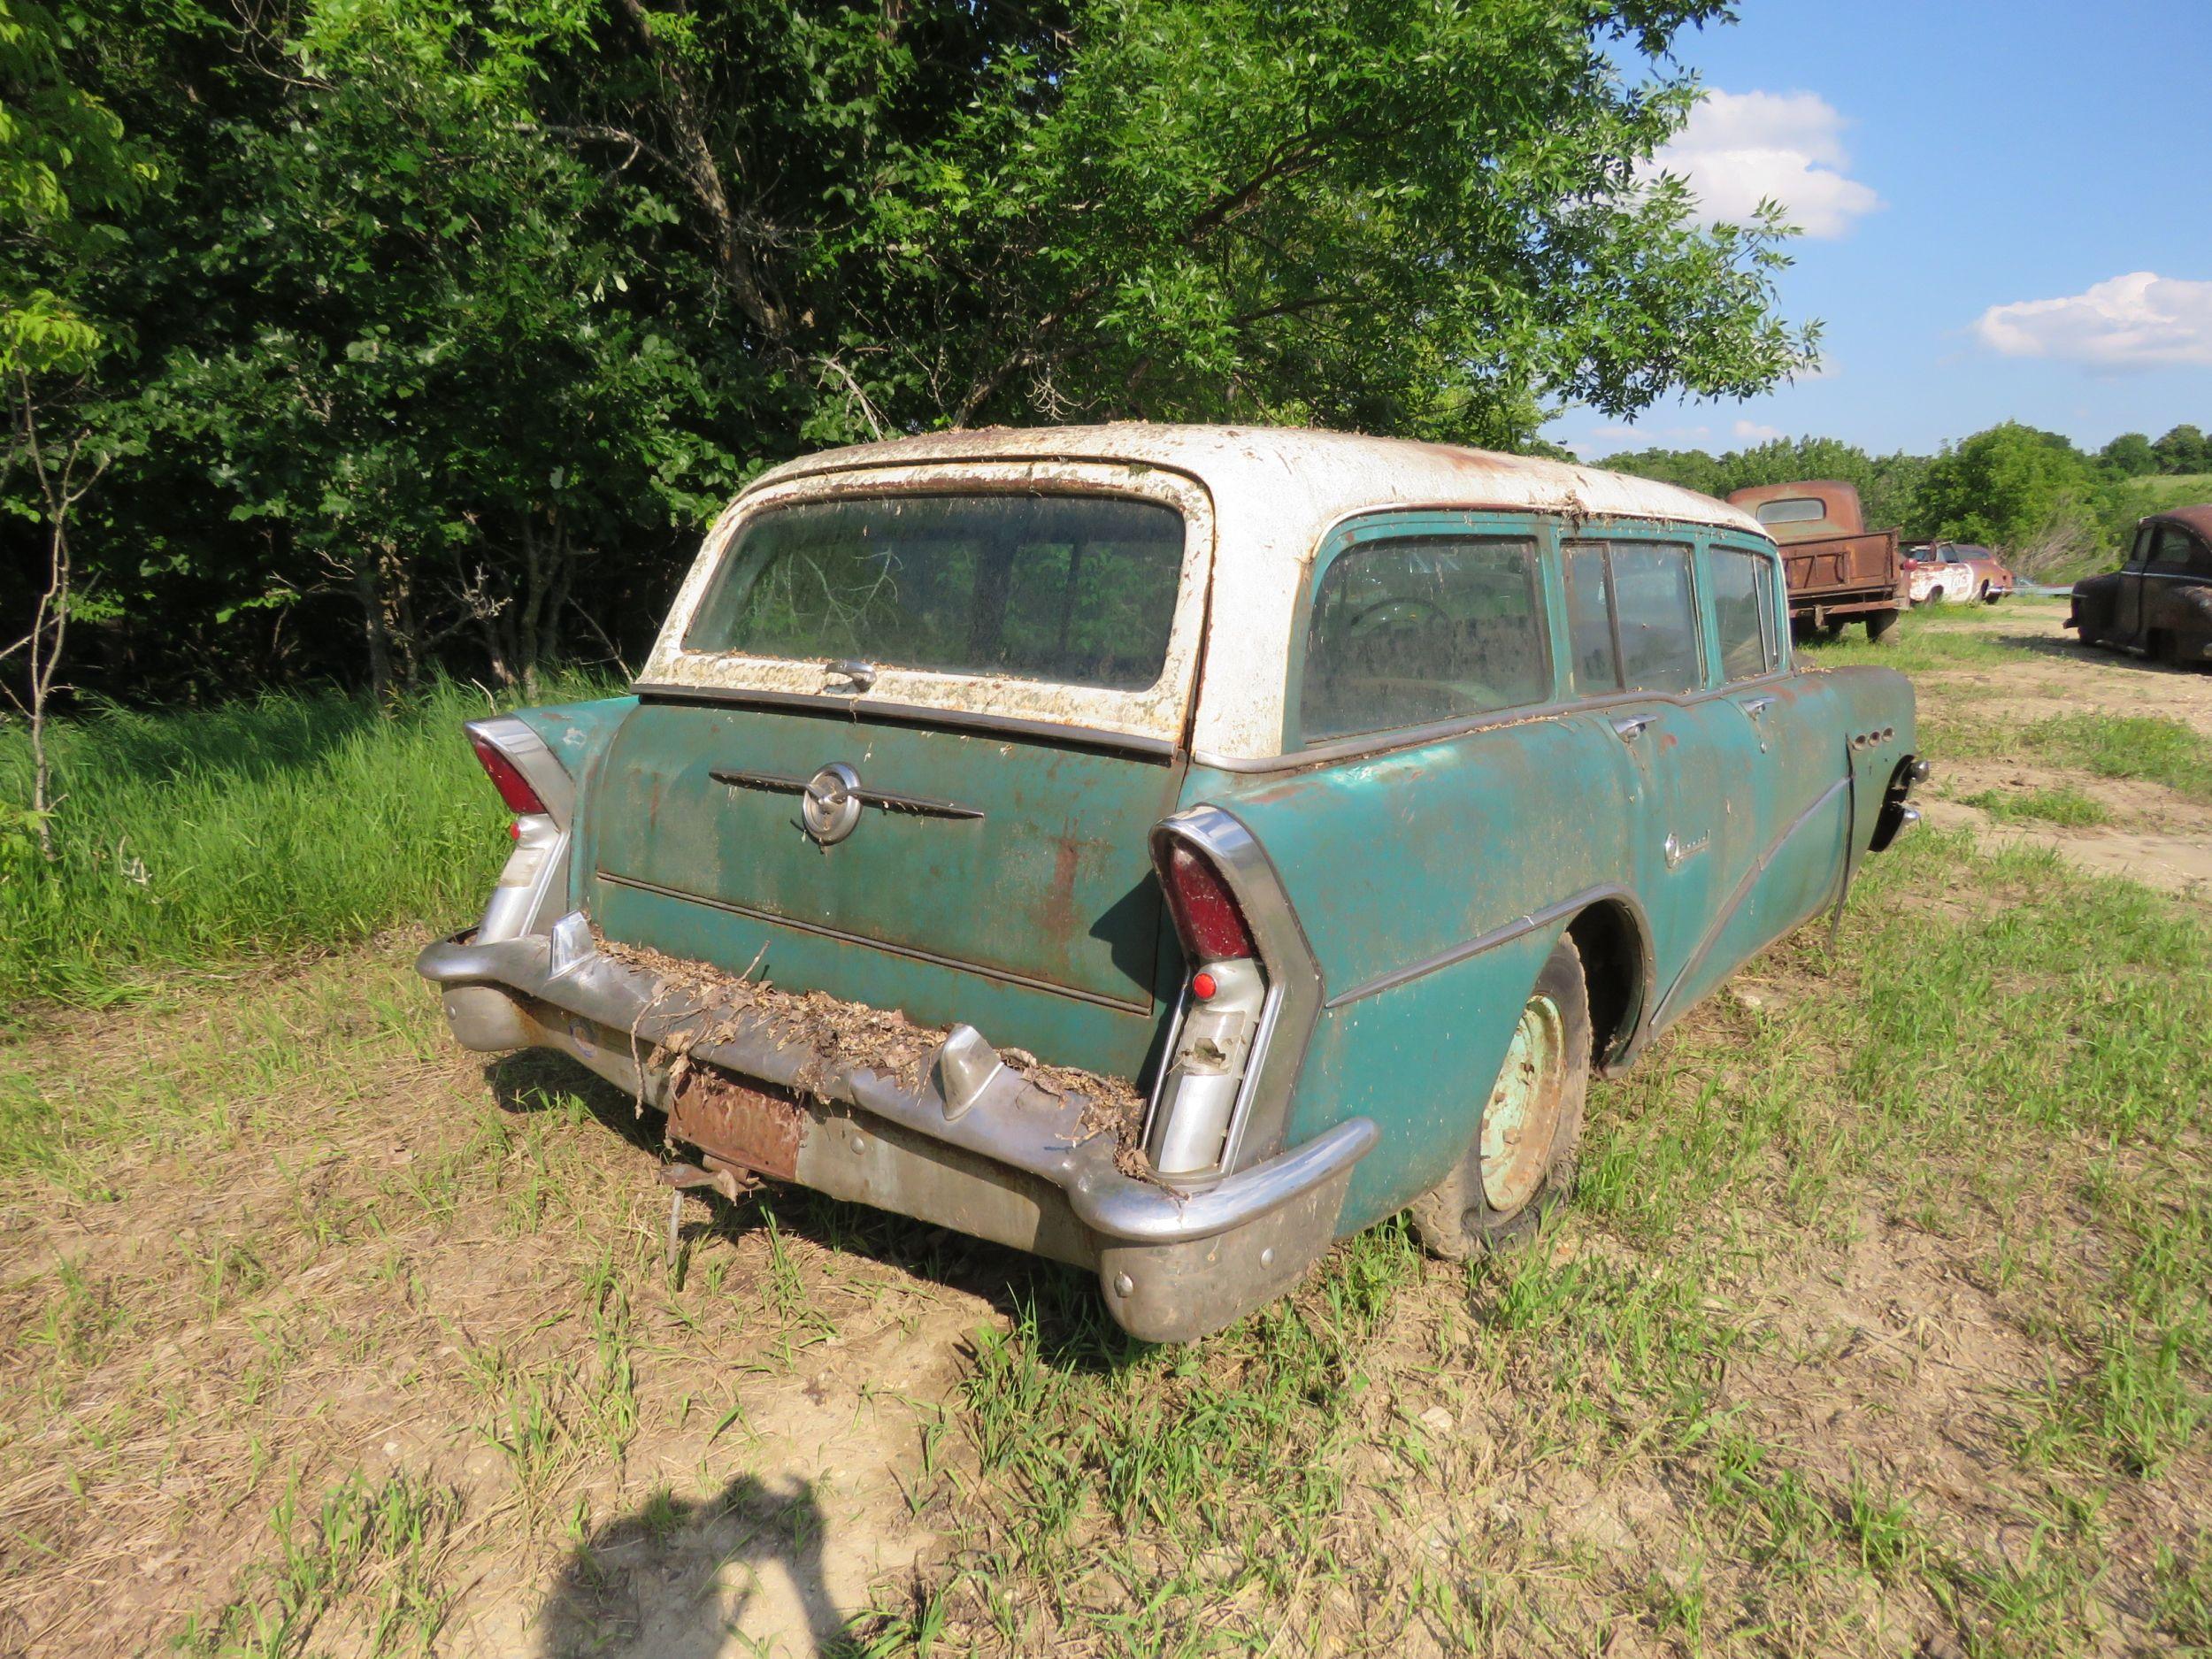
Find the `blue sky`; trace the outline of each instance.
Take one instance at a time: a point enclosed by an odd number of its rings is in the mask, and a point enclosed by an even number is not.
[[[1739,0],[1740,23],[1684,37],[1678,54],[1714,94],[1668,157],[1717,216],[1773,193],[1812,234],[1795,239],[1779,291],[1785,315],[1824,322],[1820,374],[1744,403],[1662,403],[1626,427],[1585,409],[1563,413],[1546,433],[1589,457],[1653,444],[1727,450],[1778,434],[1833,435],[1878,450],[1928,450],[2010,417],[2063,433],[2091,449],[2129,429],[2155,436],[2184,420],[2212,430],[2212,0],[1991,4]]]

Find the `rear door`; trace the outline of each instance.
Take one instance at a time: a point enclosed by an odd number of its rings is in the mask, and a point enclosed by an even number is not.
[[[1576,695],[1604,700],[1586,715],[1609,730],[1623,756],[1636,889],[1647,908],[1661,987],[1689,976],[1675,1001],[1694,1000],[1708,930],[1748,866],[1758,808],[1751,795],[1760,780],[1744,759],[1752,744],[1738,711],[1701,698],[1705,678],[1691,546],[1686,541],[1624,537],[1570,543],[1563,549],[1573,682]]]
[[[1185,765],[1178,735],[1187,699],[1210,532],[1190,500],[1124,492],[954,488],[941,480],[919,490],[833,488],[749,514],[687,591],[588,804],[588,906],[608,935],[739,971],[749,965],[786,989],[825,991],[938,1025],[961,1019],[1045,1058],[1133,1077],[1157,1025],[1163,917],[1147,854],[1149,826],[1172,810]]]
[[[1728,707],[1752,743],[1741,755],[1760,815],[1747,886],[1723,918],[1713,953],[1720,961],[1717,978],[1801,921],[1833,895],[1849,833],[1852,799],[1845,780],[1848,748],[1833,710],[1817,691],[1788,670],[1787,648],[1772,591],[1772,562],[1764,551],[1716,543],[1706,550],[1706,574],[1721,707]]]

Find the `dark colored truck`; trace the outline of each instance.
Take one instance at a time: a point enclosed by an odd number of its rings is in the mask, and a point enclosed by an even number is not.
[[[1785,565],[1788,607],[1793,621],[1832,639],[1851,620],[1863,620],[1870,641],[1884,639],[1908,603],[1908,581],[1900,556],[1900,530],[1866,531],[1855,487],[1838,480],[1802,480],[1744,488],[1730,494],[1728,502],[1755,517],[1779,547]]]

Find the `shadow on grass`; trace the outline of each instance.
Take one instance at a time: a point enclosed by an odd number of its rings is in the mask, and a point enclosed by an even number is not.
[[[2001,643],[2034,654],[2074,662],[2088,662],[2135,670],[2147,674],[2190,678],[2201,677],[2202,670],[2195,664],[2170,664],[2120,647],[2101,647],[2084,644],[2077,638],[2044,635],[2008,634],[2001,637]]]
[[[826,1582],[822,1555],[826,1521],[811,1482],[796,1479],[782,1491],[744,1474],[706,1500],[692,1501],[658,1491],[635,1511],[598,1527],[571,1553],[534,1626],[540,1659],[618,1659],[624,1655],[664,1659],[707,1659],[733,1650],[731,1636],[741,1630],[756,1638],[806,1635],[815,1655],[844,1655],[847,1617],[837,1606]]]
[[[1094,1272],[866,1205],[833,1198],[801,1186],[769,1182],[731,1202],[703,1188],[687,1194],[678,1241],[680,1273],[703,1246],[718,1239],[732,1245],[771,1225],[781,1235],[803,1238],[823,1249],[865,1256],[889,1270],[978,1297],[1011,1322],[1033,1322],[1040,1356],[1054,1369],[1072,1373],[1118,1371],[1147,1350],[1107,1316]],[[562,1100],[577,1100],[601,1127],[638,1149],[640,1185],[649,1183],[663,1152],[663,1115],[649,1107],[641,1115],[632,1096],[565,1056],[535,1049],[503,1056],[486,1067],[486,1078],[503,1110],[518,1114],[548,1110]]]

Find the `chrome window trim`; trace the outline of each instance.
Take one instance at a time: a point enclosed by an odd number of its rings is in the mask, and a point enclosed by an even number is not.
[[[1220,1169],[1227,1174],[1279,1150],[1294,1089],[1327,993],[1322,969],[1288,899],[1286,887],[1257,840],[1240,820],[1224,808],[1208,803],[1187,808],[1160,821],[1153,830],[1156,849],[1162,840],[1184,841],[1221,872],[1237,902],[1269,977],[1268,995],[1225,1137]],[[1156,1078],[1148,1118],[1161,1085]]]
[[[1183,472],[1142,465],[1017,460],[980,457],[956,461],[882,463],[849,472],[801,475],[753,486],[732,503],[707,535],[666,616],[633,689],[687,692],[723,691],[745,696],[911,709],[936,715],[995,713],[1045,729],[1092,729],[1165,742],[1171,749],[1188,729],[1206,639],[1217,527],[1214,502],[1202,483]],[[1183,518],[1185,549],[1165,654],[1159,675],[1146,687],[1122,689],[998,674],[950,672],[878,662],[873,683],[887,701],[873,705],[850,689],[833,693],[821,687],[831,668],[818,659],[691,649],[685,638],[718,573],[754,520],[786,507],[835,501],[949,494],[1120,497],[1169,507]]]

